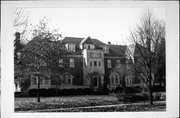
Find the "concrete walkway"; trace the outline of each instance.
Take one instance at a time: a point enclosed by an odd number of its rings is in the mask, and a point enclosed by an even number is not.
[[[89,109],[98,108],[102,108],[107,107],[105,108],[112,107],[118,107],[130,105],[139,105],[148,104],[148,101],[147,103],[142,102],[138,103],[134,103],[122,104],[108,105],[93,106],[82,107],[78,107],[64,108],[49,109],[37,110],[31,110],[26,112],[48,112],[46,111],[51,112],[61,110],[59,111],[63,110],[62,111],[66,110],[79,109]],[[165,103],[165,101],[156,101],[153,103]]]

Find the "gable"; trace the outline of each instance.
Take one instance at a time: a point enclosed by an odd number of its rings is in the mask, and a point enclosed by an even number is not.
[[[91,37],[89,37],[85,38],[85,39],[81,41],[80,45],[87,44],[95,44]]]

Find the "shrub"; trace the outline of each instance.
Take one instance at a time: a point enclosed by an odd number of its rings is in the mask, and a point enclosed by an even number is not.
[[[153,95],[153,99],[156,100],[161,100],[165,101],[166,99],[166,95],[164,93],[164,95],[161,93],[156,93]]]
[[[118,96],[117,97],[119,101],[124,102],[133,102],[140,101],[144,101],[148,100],[148,95],[144,94],[140,95],[129,93],[120,93],[116,95]]]

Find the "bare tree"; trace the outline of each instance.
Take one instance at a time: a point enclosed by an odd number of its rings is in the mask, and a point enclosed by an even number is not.
[[[13,13],[14,17],[14,21],[13,24],[16,32],[20,32],[21,36],[20,34],[21,38],[20,36],[21,41],[26,41],[27,39],[27,37],[28,33],[27,28],[29,21],[29,17],[27,13],[26,11],[25,13],[25,10],[21,8],[17,8],[15,9],[14,9]]]
[[[153,106],[152,88],[154,84],[154,79],[156,78],[157,72],[163,58],[165,58],[165,24],[164,22],[159,20],[153,15],[152,11],[148,10],[147,10],[142,17],[141,22],[136,28],[132,31],[131,32],[129,40],[131,44],[127,49],[127,55],[128,59],[132,61],[133,68],[136,74],[138,74],[138,75],[143,82],[146,87],[147,87],[149,95],[149,104]]]

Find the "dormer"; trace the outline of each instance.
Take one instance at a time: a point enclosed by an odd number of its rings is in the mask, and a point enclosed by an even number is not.
[[[104,53],[109,53],[109,47],[110,46],[106,45],[103,47]]]
[[[80,44],[80,48],[83,49],[95,49],[95,44],[91,37],[86,37],[88,38],[83,39]]]
[[[76,52],[76,45],[74,44],[66,44],[66,47],[69,51]]]

